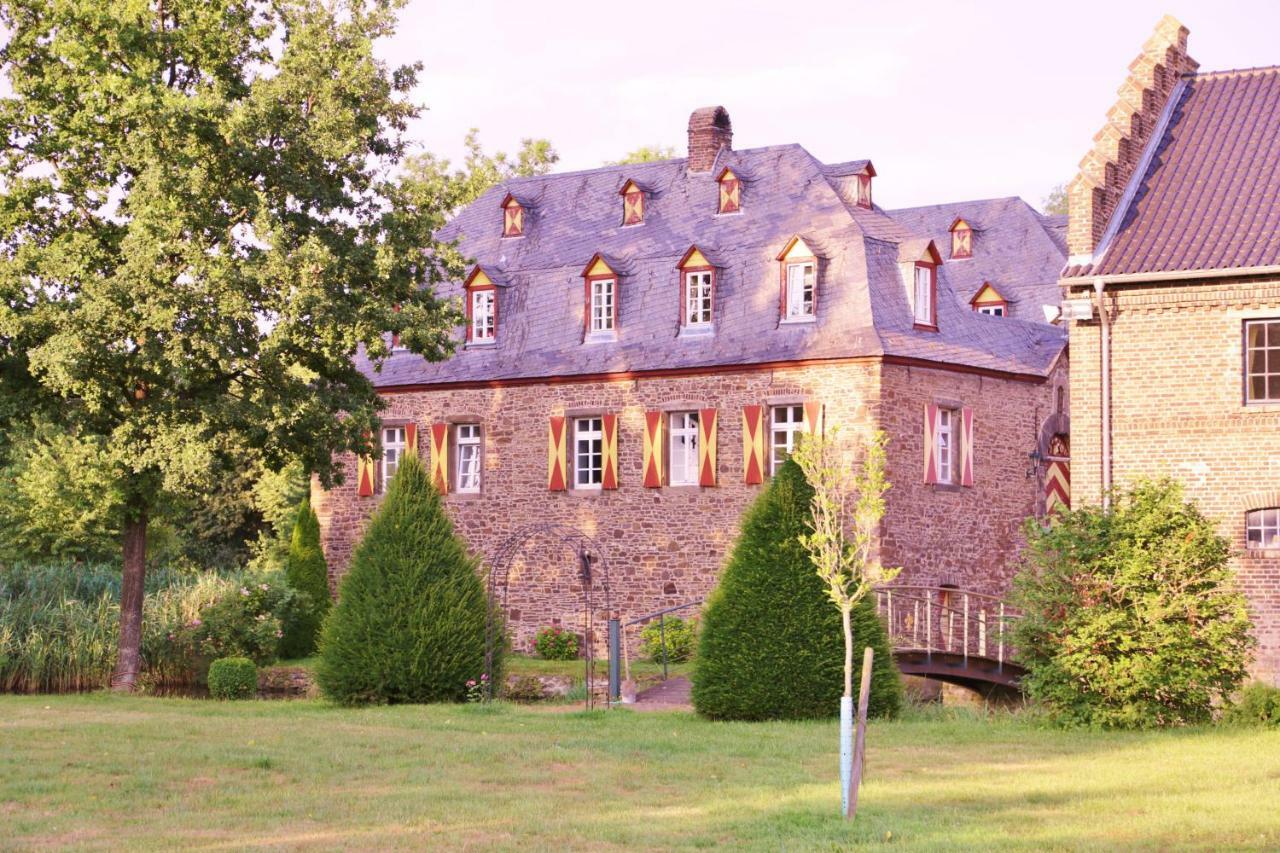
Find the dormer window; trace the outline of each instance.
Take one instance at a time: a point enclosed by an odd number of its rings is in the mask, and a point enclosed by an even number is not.
[[[719,187],[719,195],[718,214],[724,214],[738,213],[741,209],[741,183],[738,177],[730,168],[726,167],[717,179]]]
[[[982,286],[970,301],[971,306],[976,312],[992,316],[1003,317],[1007,316],[1008,310],[1008,302],[989,282],[984,282]]]
[[[922,262],[917,262],[914,267],[913,310],[913,318],[916,326],[937,329],[936,306],[936,266]]]
[[[627,180],[620,192],[623,199],[623,226],[637,225],[644,222],[645,193],[633,180]]]
[[[466,339],[469,344],[493,344],[496,340],[497,309],[496,288],[493,282],[483,270],[477,266],[465,282],[464,287],[466,295],[465,309],[466,317]]]
[[[873,207],[872,196],[872,182],[873,172],[869,172],[857,175],[857,206],[869,209]]]
[[[809,246],[799,237],[793,237],[777,258],[780,263],[781,278],[780,287],[780,309],[783,322],[811,322],[816,316],[817,282],[817,260]]]
[[[899,243],[898,261],[903,283],[912,314],[914,328],[929,331],[937,331],[937,270],[943,261],[933,241],[926,238],[912,238]]]
[[[682,313],[681,324],[684,329],[694,331],[710,331],[713,326],[715,275],[715,268],[697,247],[691,247],[678,265],[681,278],[682,297],[681,301]]]
[[[615,340],[618,317],[618,276],[605,260],[598,254],[590,260],[583,272],[584,284],[584,320],[586,341]]]
[[[949,228],[952,238],[951,259],[967,259],[972,257],[972,248],[973,230],[969,223],[958,217]]]
[[[523,236],[524,232],[525,209],[521,203],[509,193],[501,204],[503,211],[503,237],[518,237]]]

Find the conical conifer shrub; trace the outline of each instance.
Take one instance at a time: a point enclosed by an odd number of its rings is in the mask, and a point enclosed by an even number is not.
[[[808,530],[812,490],[797,464],[788,460],[746,513],[738,542],[704,611],[693,681],[692,701],[698,713],[715,719],[738,720],[801,719],[837,716],[843,689],[844,638],[840,615],[797,537]],[[856,693],[863,647],[870,646],[875,650],[869,711],[872,716],[895,716],[902,703],[902,688],[886,635],[869,596],[852,611],[855,659],[854,688]]]
[[[314,653],[323,621],[331,606],[326,563],[320,541],[319,521],[308,497],[304,498],[298,508],[285,566],[286,577],[291,587],[304,595],[300,605],[294,608],[286,621],[280,654],[285,659],[305,657]]]
[[[340,585],[338,602],[324,625],[317,681],[327,697],[344,704],[462,701],[467,696],[466,682],[484,674],[488,599],[475,562],[454,531],[437,492],[417,458],[403,459],[382,504],[354,553],[350,569]],[[500,679],[500,648],[490,678]]]

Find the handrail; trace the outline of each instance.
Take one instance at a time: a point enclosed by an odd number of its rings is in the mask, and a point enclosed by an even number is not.
[[[1008,623],[1018,615],[1004,600],[995,595],[952,587],[894,584],[875,589],[877,611],[884,619],[891,646],[897,651],[923,652],[932,661],[934,653],[960,655],[967,666],[971,657],[994,661],[998,670],[1003,670],[1006,660],[1010,658],[1007,637]]]

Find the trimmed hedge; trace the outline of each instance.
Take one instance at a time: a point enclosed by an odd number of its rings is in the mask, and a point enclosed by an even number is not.
[[[342,583],[339,598],[323,628],[316,676],[319,685],[328,698],[343,704],[465,701],[468,681],[484,675],[488,600],[476,563],[454,532],[441,500],[420,462],[412,455],[402,461],[383,502],[354,553],[351,566]],[[495,653],[495,670],[487,673],[493,682],[501,685],[501,642]]]
[[[321,546],[318,518],[308,498],[304,498],[298,508],[285,566],[285,573],[290,585],[302,598],[294,608],[284,627],[284,636],[280,648],[281,657],[288,659],[306,657],[315,652],[321,627],[331,605],[327,566]]]
[[[251,698],[256,694],[258,683],[257,667],[252,660],[244,657],[228,657],[213,661],[208,671],[208,684],[210,695],[217,699],[240,699]]]
[[[843,688],[844,638],[839,610],[832,604],[798,536],[808,530],[812,490],[798,466],[788,460],[745,515],[738,543],[703,614],[692,692],[693,705],[700,714],[716,719],[749,720],[824,718],[838,715]],[[884,629],[869,595],[853,610],[856,691],[862,648],[869,645],[875,650],[869,711],[872,716],[895,716],[902,706],[902,688]]]

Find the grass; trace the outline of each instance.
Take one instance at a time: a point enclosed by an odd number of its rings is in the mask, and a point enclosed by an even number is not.
[[[0,696],[0,846],[106,848],[388,848],[608,849],[637,848],[833,849],[890,843],[905,849],[1276,848],[1280,842],[1280,732],[1225,728],[1157,733],[1084,733],[1037,729],[1030,720],[941,711],[871,726],[861,813],[853,824],[839,820],[834,723],[722,724],[681,713],[558,712],[501,705],[342,709],[317,701],[226,703],[89,694],[76,696]]]

